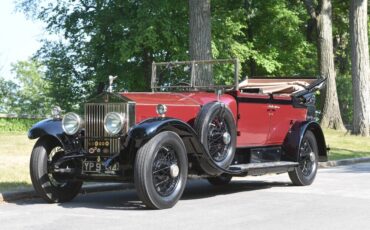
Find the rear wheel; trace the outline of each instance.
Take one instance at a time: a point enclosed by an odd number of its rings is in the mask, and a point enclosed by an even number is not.
[[[318,149],[317,142],[315,136],[311,131],[307,131],[304,136],[299,150],[299,161],[298,159],[299,166],[294,169],[294,171],[289,172],[289,176],[293,184],[299,186],[311,185],[315,178],[317,172],[318,164]]]
[[[164,209],[173,207],[180,198],[184,190],[186,184],[188,168],[188,163],[186,149],[182,140],[175,132],[166,131],[158,134],[138,150],[135,162],[134,178],[135,182],[135,186],[139,197],[147,207],[155,209]]]
[[[79,192],[83,183],[80,181],[69,180],[57,174],[48,172],[51,164],[64,155],[64,151],[61,146],[56,140],[41,138],[36,143],[31,155],[30,164],[30,173],[33,186],[37,193],[46,201],[50,203],[62,202],[66,202],[72,200]]]

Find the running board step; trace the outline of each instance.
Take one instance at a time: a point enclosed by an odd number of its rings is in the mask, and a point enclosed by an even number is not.
[[[254,176],[261,175],[271,173],[282,173],[286,172],[291,171],[296,167],[298,166],[298,162],[279,161],[277,162],[273,162],[255,163],[241,164],[231,165],[229,168],[230,171],[240,171],[242,176],[243,175],[256,175]]]

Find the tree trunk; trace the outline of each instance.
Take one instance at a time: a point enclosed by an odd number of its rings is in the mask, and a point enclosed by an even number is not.
[[[369,103],[370,97],[369,60],[369,55],[367,21],[367,0],[351,0],[350,15],[350,24],[351,46],[352,77],[353,93],[353,103],[354,107],[353,114],[353,134],[360,134],[363,136],[370,136],[370,105]]]
[[[317,24],[318,44],[319,52],[320,74],[323,77],[327,77],[327,81],[325,93],[325,100],[321,125],[326,128],[330,128],[342,130],[345,130],[341,116],[338,99],[336,87],[336,76],[334,64],[333,44],[332,29],[332,9],[331,0],[322,0],[321,3],[320,12],[317,13],[315,9],[318,7],[313,3],[316,1],[310,0],[305,0],[306,7],[308,12],[311,17],[316,20]]]
[[[189,52],[191,60],[212,60],[211,33],[211,11],[210,7],[211,1],[209,0],[189,0],[189,14],[190,18],[189,27]],[[197,65],[195,71],[195,85],[200,86],[206,86],[213,85],[212,65],[209,64],[205,65]]]

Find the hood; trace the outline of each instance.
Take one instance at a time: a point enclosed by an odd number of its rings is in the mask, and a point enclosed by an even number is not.
[[[165,104],[168,110],[167,111],[166,116],[176,118],[188,123],[192,124],[194,121],[199,111],[203,105],[213,101],[217,101],[217,97],[215,93],[203,92],[186,92],[182,93],[166,92],[135,92],[131,93],[121,93],[121,95],[135,102],[136,104],[136,123],[138,123],[145,119],[158,116],[156,112],[156,106],[159,104]],[[220,97],[220,100],[227,104],[233,111],[234,107],[236,111],[235,99],[229,95],[225,94]]]

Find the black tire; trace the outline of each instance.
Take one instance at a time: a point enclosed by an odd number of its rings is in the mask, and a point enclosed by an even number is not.
[[[188,163],[186,148],[181,138],[176,133],[169,131],[165,131],[158,134],[139,149],[136,156],[134,172],[134,179],[137,192],[140,199],[148,208],[157,209],[164,209],[173,207],[178,201],[182,195],[187,181]],[[177,168],[177,176],[172,171],[172,167]]]
[[[228,174],[222,174],[222,175],[215,177],[211,177],[207,178],[208,182],[213,185],[216,186],[220,186],[229,184],[232,179],[232,176]]]
[[[199,136],[201,142],[205,147],[211,157],[211,161],[215,164],[222,168],[227,169],[231,164],[235,154],[236,142],[236,126],[234,118],[232,112],[223,104],[218,102],[215,102],[204,105],[197,117],[195,123],[195,129]],[[230,136],[230,141],[227,145],[222,138],[222,140],[218,139],[217,145],[217,149],[211,149],[209,139],[212,134],[212,125],[217,119],[221,120],[220,124],[224,122],[226,129]],[[212,175],[220,175],[223,171],[212,165],[207,158],[202,158],[199,160],[202,168],[207,174]],[[216,158],[214,152],[216,152]],[[221,151],[217,151],[221,149]]]
[[[304,186],[312,184],[316,176],[317,171],[318,167],[318,147],[317,142],[315,136],[311,131],[307,131],[304,136],[299,150],[299,166],[294,169],[294,171],[289,172],[289,176],[293,184],[297,186]]]
[[[57,156],[55,155],[50,155],[55,153],[60,156],[64,154],[64,152],[61,148],[61,144],[58,143],[58,141],[48,138],[40,138],[36,143],[32,151],[30,162],[30,174],[32,183],[34,188],[38,194],[42,198],[47,202],[52,203],[60,203],[69,201],[73,199],[79,192],[83,183],[80,181],[69,180],[61,182],[58,181],[58,177],[52,174],[48,173],[48,162],[52,156]]]

